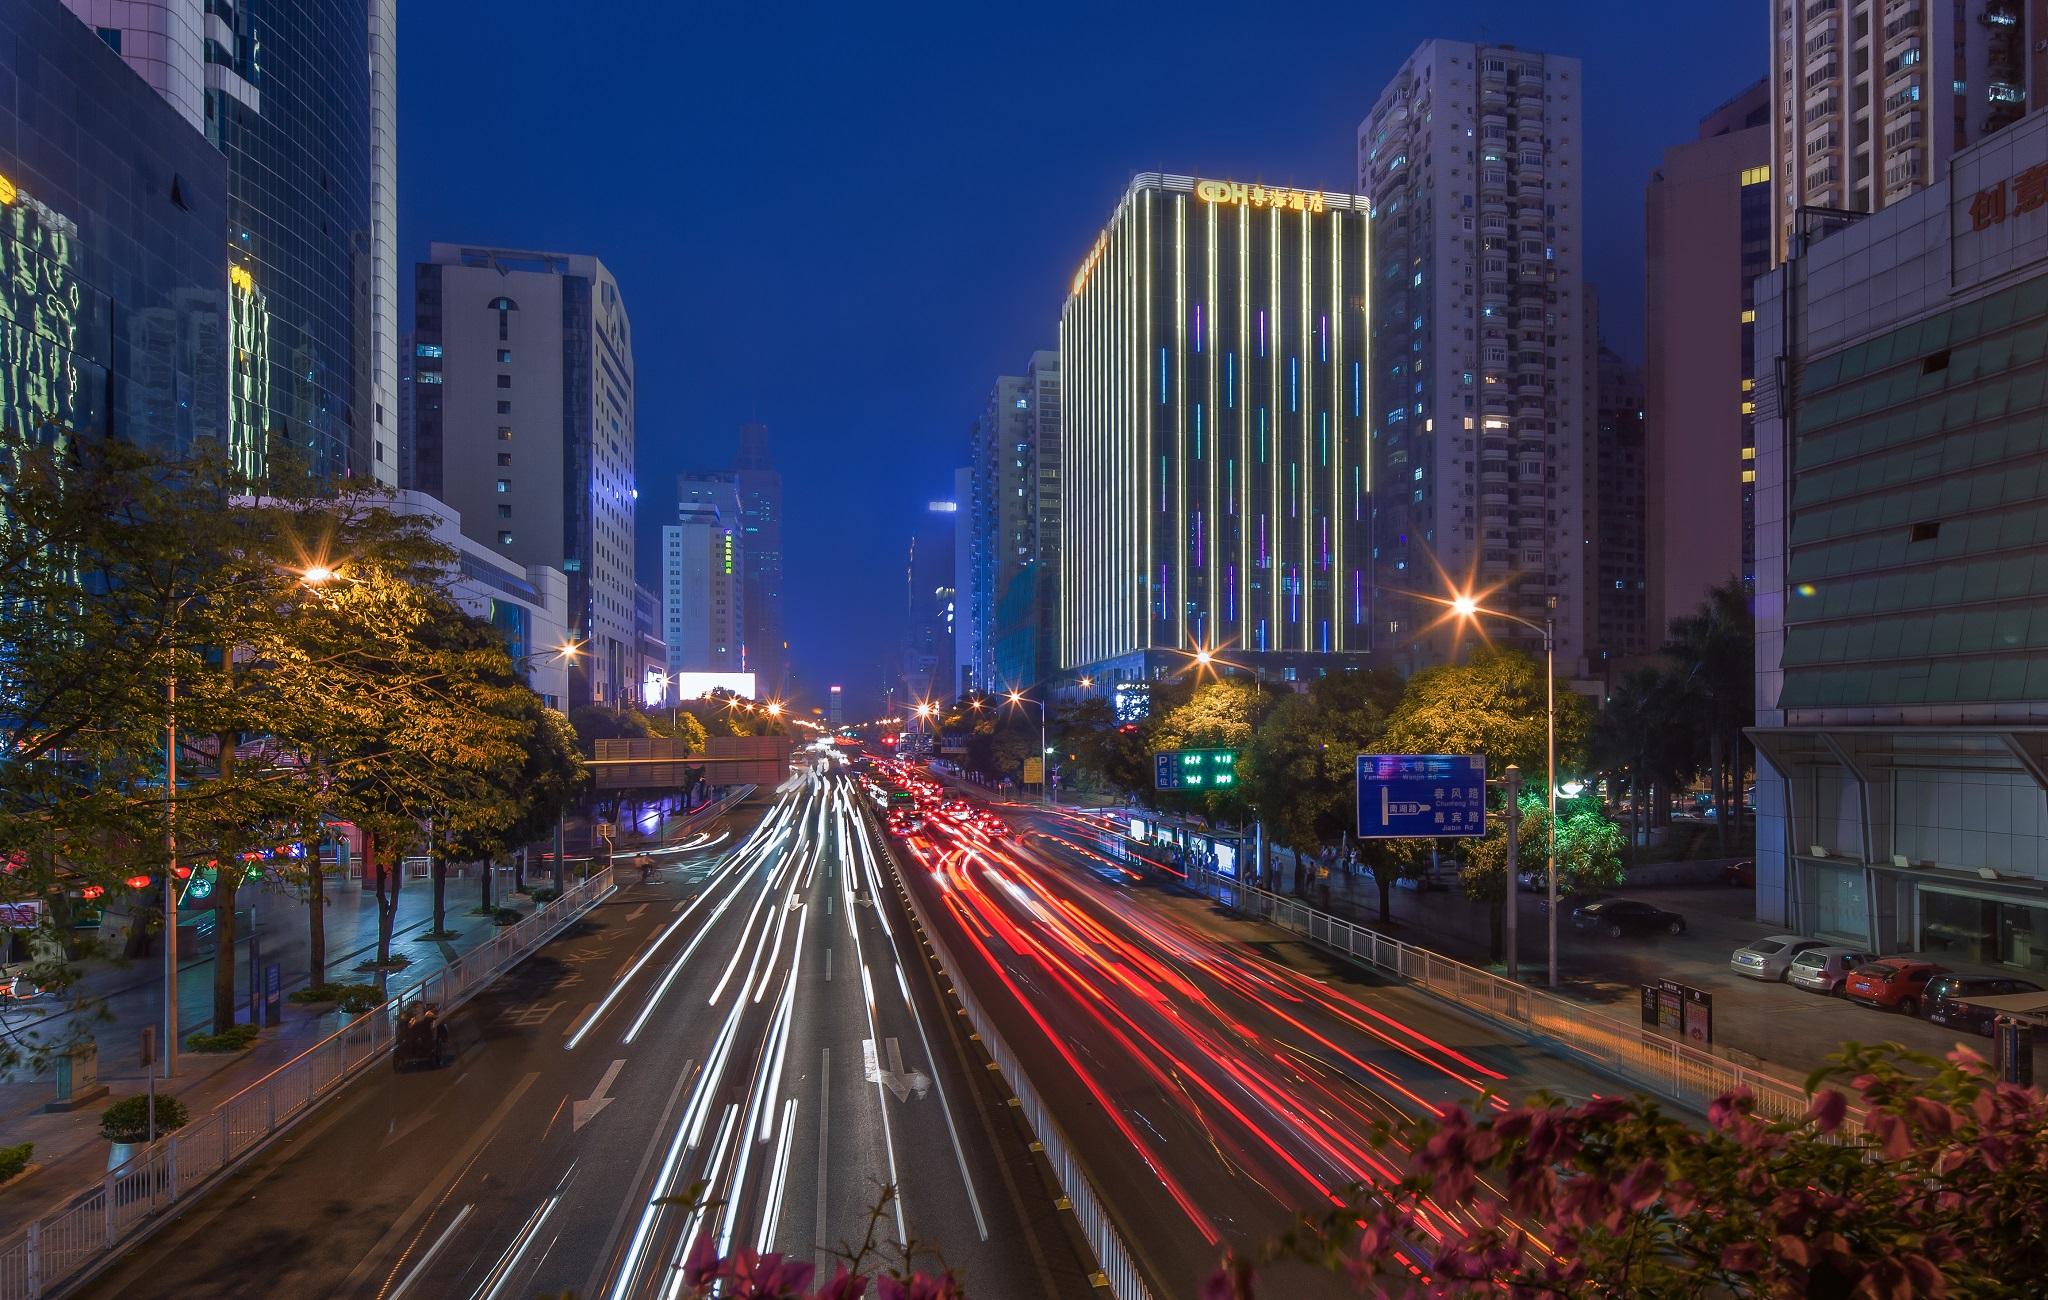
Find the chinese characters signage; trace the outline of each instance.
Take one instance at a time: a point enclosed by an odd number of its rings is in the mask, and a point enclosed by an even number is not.
[[[1262,185],[1205,180],[1196,182],[1195,192],[1202,201],[1213,203],[1318,213],[1325,211],[1325,200],[1321,191],[1306,191]]]
[[[1485,761],[1483,755],[1358,755],[1356,761],[1358,837],[1363,838],[1476,837],[1485,835]]]
[[[1979,190],[1972,199],[1969,210],[1972,231],[1981,232],[2006,221],[2008,215],[2019,216],[2048,206],[2048,162],[2030,167],[2009,180],[2001,180],[1989,187]]]

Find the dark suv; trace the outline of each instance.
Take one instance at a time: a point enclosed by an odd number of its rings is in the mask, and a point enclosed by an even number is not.
[[[1924,1005],[1926,1019],[1953,1029],[1964,1029],[1986,1036],[1992,1035],[1997,1012],[1974,1004],[1969,1000],[1975,998],[2041,991],[2040,985],[2021,979],[1999,976],[1975,976],[1951,973],[1938,976],[1925,988]]]

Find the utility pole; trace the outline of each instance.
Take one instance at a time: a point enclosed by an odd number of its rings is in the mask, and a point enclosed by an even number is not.
[[[1506,823],[1505,908],[1505,954],[1507,978],[1512,982],[1518,982],[1517,940],[1518,918],[1518,841],[1521,818],[1519,803],[1522,775],[1518,765],[1509,764],[1504,772],[1507,795]]]

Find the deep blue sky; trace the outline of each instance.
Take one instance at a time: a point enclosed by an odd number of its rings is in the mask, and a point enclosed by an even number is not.
[[[858,709],[897,630],[908,528],[926,500],[948,495],[969,427],[996,375],[1016,372],[1033,348],[1054,346],[1064,286],[1134,172],[1153,170],[1347,190],[1355,186],[1355,128],[1388,76],[1423,38],[1503,41],[1584,60],[1589,276],[1602,290],[1604,334],[1627,356],[1642,355],[1642,185],[1667,145],[1693,136],[1698,118],[1764,73],[1767,13],[1762,0],[1660,5],[1633,0],[1441,3],[1295,3],[698,5],[642,0],[591,7],[498,0],[403,6],[400,39],[400,233],[407,266],[435,239],[595,253],[619,276],[635,331],[642,580],[652,582],[659,524],[672,514],[677,470],[728,464],[738,424],[754,410],[770,425],[787,485],[786,579],[790,641],[812,704],[837,680]]]

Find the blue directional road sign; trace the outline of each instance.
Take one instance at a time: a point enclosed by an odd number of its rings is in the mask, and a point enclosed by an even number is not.
[[[1362,839],[1428,837],[1479,837],[1485,834],[1485,760],[1483,755],[1358,755],[1356,760],[1358,836]]]

